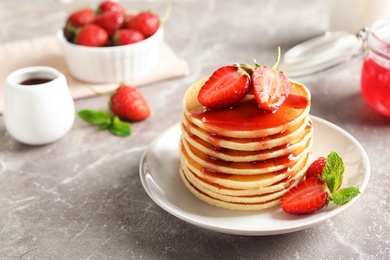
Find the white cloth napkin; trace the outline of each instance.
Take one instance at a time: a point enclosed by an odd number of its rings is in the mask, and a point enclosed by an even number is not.
[[[119,83],[103,84],[91,84],[79,81],[72,76],[69,72],[63,56],[63,51],[61,46],[55,35],[51,35],[32,39],[9,42],[0,44],[0,106],[0,115],[3,110],[3,90],[6,77],[12,72],[23,67],[36,66],[50,66],[60,71],[66,76],[69,88],[73,98],[78,99],[95,95],[97,94],[92,91],[90,87],[99,92],[110,92],[117,88]],[[184,76],[189,73],[189,68],[187,62],[176,55],[166,42],[163,42],[160,54],[159,62],[155,70],[150,75],[135,81],[125,82],[137,87],[151,83],[161,81],[167,79]]]

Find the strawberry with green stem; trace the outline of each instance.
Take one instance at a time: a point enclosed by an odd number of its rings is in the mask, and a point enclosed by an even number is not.
[[[78,115],[85,121],[93,125],[99,126],[99,130],[108,130],[112,133],[118,136],[127,136],[131,135],[131,126],[130,122],[139,121],[143,120],[149,117],[151,113],[151,111],[146,100],[140,91],[135,87],[124,85],[120,85],[114,93],[102,93],[90,88],[97,94],[110,96],[109,107],[112,113],[105,111],[99,111],[86,109],[78,112]]]
[[[340,186],[343,180],[343,176],[345,168],[342,158],[335,152],[331,152],[326,159],[326,164],[321,175],[307,178],[296,186],[290,189],[282,198],[280,202],[281,208],[287,213],[296,215],[309,214],[313,213],[328,205],[332,201],[336,206],[344,205],[355,197],[361,193],[357,187],[347,187],[339,189]]]
[[[254,95],[258,104],[261,109],[268,111],[276,111],[282,105],[292,89],[292,85],[290,79],[281,71],[276,70],[280,60],[280,47],[278,47],[276,61],[274,65],[271,68],[267,66],[261,66],[255,62],[255,67],[251,75],[251,81]]]

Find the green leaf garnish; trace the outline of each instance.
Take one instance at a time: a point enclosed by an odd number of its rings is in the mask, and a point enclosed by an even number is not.
[[[335,152],[329,152],[331,153],[327,156],[326,163],[326,164],[323,170],[322,177],[321,176],[322,179],[326,184],[331,193],[332,193],[337,190],[340,185],[341,185],[343,178],[343,174],[345,169],[343,161],[341,157]]]
[[[100,130],[104,130],[108,129],[112,133],[118,136],[127,136],[131,135],[131,126],[129,122],[125,122],[121,120],[118,116],[114,116],[109,113],[104,111],[88,110],[82,110],[77,113],[83,120],[92,125],[100,126],[99,127]]]
[[[104,111],[84,110],[80,111],[79,110],[78,114],[83,120],[93,125],[99,125],[109,122],[107,121],[111,121],[111,114],[108,113]]]
[[[130,123],[119,120],[121,119],[117,116],[114,116],[112,122],[112,123],[108,128],[109,131],[114,134],[120,136],[129,136],[131,133],[131,128]]]
[[[345,204],[355,197],[360,194],[360,192],[358,188],[354,187],[347,187],[335,191],[332,193],[331,200],[337,205],[343,205]]]
[[[337,153],[332,151],[328,155],[326,160],[326,164],[323,170],[322,175],[318,177],[324,181],[330,193],[329,197],[329,201],[333,201],[337,205],[344,205],[355,197],[360,194],[360,190],[356,187],[348,187],[339,189],[343,181],[343,177],[345,169],[344,163],[341,157]]]

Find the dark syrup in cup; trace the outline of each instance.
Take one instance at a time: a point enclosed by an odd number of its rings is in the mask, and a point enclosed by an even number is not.
[[[34,85],[43,84],[51,81],[54,79],[48,78],[30,78],[32,79],[27,79],[22,81],[22,82],[19,83],[22,85]]]

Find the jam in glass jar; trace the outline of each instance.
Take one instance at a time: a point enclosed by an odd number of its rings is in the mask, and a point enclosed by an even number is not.
[[[361,88],[362,94],[367,103],[377,111],[382,114],[390,117],[390,18],[377,21],[371,26],[366,40],[367,47],[362,70],[361,83]]]

